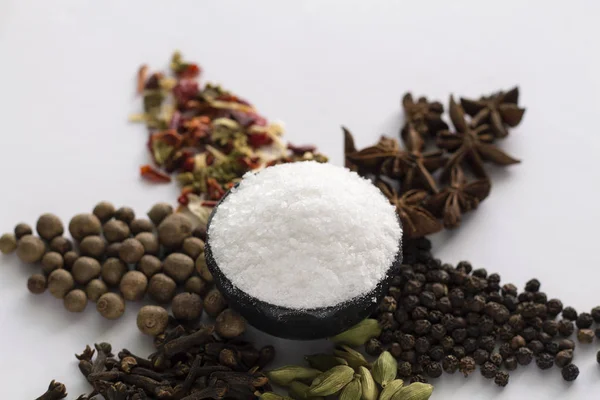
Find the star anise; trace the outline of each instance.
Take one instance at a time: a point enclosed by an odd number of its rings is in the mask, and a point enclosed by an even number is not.
[[[485,124],[475,127],[471,127],[466,121],[464,111],[460,105],[455,102],[452,95],[450,99],[449,114],[457,133],[452,133],[446,130],[438,133],[437,146],[453,153],[445,167],[442,174],[442,179],[448,179],[452,169],[456,166],[460,166],[463,161],[467,163],[474,174],[481,178],[486,178],[487,174],[484,167],[484,161],[488,161],[498,165],[508,165],[521,162],[506,154],[492,143],[494,139],[493,134],[489,132],[489,126]]]
[[[406,192],[400,196],[393,188],[383,181],[378,181],[376,184],[395,207],[402,223],[404,237],[408,239],[421,237],[438,232],[443,228],[442,223],[421,205],[428,195],[427,192],[420,190],[411,190]]]
[[[425,204],[426,208],[438,217],[442,218],[443,222],[445,228],[450,229],[460,226],[462,214],[478,207],[479,203],[485,199],[489,194],[492,185],[488,179],[481,179],[468,183],[461,168],[456,167],[452,169],[450,185],[439,193],[429,198]]]
[[[363,173],[379,175],[380,174],[382,165],[387,159],[396,155],[399,150],[398,140],[382,136],[376,145],[362,149],[362,150],[350,152],[345,154],[346,163],[352,165],[362,175]],[[353,140],[349,141],[352,137],[349,131],[345,130],[345,143],[347,150],[354,147]]]
[[[526,110],[518,107],[519,88],[515,87],[507,92],[500,91],[490,96],[484,96],[477,100],[472,100],[461,97],[461,103],[466,113],[472,116],[471,123],[475,127],[485,123],[489,124],[493,133],[497,137],[506,137],[509,133],[507,127],[516,127],[520,122]]]
[[[418,188],[423,188],[433,193],[438,193],[438,188],[434,178],[431,174],[445,165],[446,161],[441,150],[422,152],[424,145],[424,141],[414,127],[410,121],[405,128],[403,134],[403,138],[407,151],[398,150],[394,156],[384,162],[382,169],[389,177],[400,179],[402,191],[405,191]]]
[[[402,105],[408,122],[412,122],[416,130],[424,137],[430,136],[434,138],[438,131],[448,129],[448,125],[441,118],[444,108],[441,103],[436,101],[429,103],[425,97],[421,97],[415,102],[412,97],[411,93],[406,93],[402,99]]]

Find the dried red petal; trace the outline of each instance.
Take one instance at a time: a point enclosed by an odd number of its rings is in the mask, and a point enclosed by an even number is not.
[[[263,146],[270,145],[273,141],[271,137],[265,133],[255,133],[257,134],[252,134],[248,135],[248,141],[249,143],[253,148],[257,148]]]
[[[181,78],[194,78],[198,76],[201,72],[201,69],[197,64],[193,63],[188,63],[183,65],[181,69],[177,72],[177,76]]]
[[[189,156],[185,158],[182,165],[182,170],[187,171],[185,172],[190,172],[194,171],[195,165],[195,161],[193,156]]]
[[[159,183],[167,183],[171,182],[170,176],[156,169],[150,165],[143,165],[140,169],[140,173],[143,178],[152,182]]]
[[[214,200],[219,200],[225,193],[225,191],[217,181],[213,178],[208,178],[206,182],[207,182],[207,187],[208,195],[209,199]]]
[[[191,79],[181,79],[173,89],[173,94],[176,100],[177,104],[183,105],[192,100],[198,95],[199,91],[198,81]]]
[[[290,143],[288,143],[287,148],[297,155],[303,155],[304,153],[311,152],[315,152],[316,150],[316,146],[312,145],[296,146]]]

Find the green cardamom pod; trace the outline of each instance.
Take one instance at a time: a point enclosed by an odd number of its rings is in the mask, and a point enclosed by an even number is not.
[[[353,380],[354,370],[348,366],[341,365],[334,367],[327,371],[322,373],[316,378],[312,382],[310,389],[308,393],[311,396],[327,396],[332,395],[338,392]]]
[[[297,400],[323,400],[323,397],[310,397],[308,394],[310,387],[302,382],[294,381],[289,384],[288,392],[292,399]]]
[[[358,372],[360,375],[360,380],[362,391],[362,400],[377,400],[378,396],[378,389],[372,376],[371,372],[363,366],[358,367]],[[388,383],[388,387],[390,386]]]
[[[309,382],[313,380],[322,372],[316,369],[298,366],[289,365],[277,369],[266,372],[266,374],[270,381],[281,386],[288,386],[293,380],[305,381]]]
[[[397,392],[403,387],[403,380],[399,379],[397,379],[388,383],[384,389],[382,391],[379,397],[379,400],[390,400],[394,395]]]
[[[381,386],[385,388],[389,382],[393,381],[396,378],[398,365],[396,359],[387,351],[381,352],[381,354],[373,364],[372,373],[373,377]]]
[[[367,319],[347,330],[329,339],[338,344],[343,344],[354,347],[357,347],[366,343],[369,339],[380,335],[382,330],[377,320],[373,319]]]
[[[353,368],[357,369],[361,366],[368,366],[369,364],[368,362],[361,353],[345,345],[341,345],[339,349],[335,349],[334,352],[335,355],[342,358],[346,360],[348,365]]]
[[[348,362],[342,358],[327,354],[320,353],[319,354],[308,355],[303,358],[307,361],[311,368],[317,369],[321,371],[326,371],[338,365],[348,365]]]
[[[260,400],[291,400],[290,398],[285,396],[281,396],[275,393],[271,392],[267,392],[259,394],[257,392],[257,394]]]
[[[362,395],[361,384],[359,380],[355,378],[349,383],[344,387],[340,394],[339,400],[360,400]]]
[[[425,400],[429,399],[433,391],[433,386],[429,384],[426,384],[418,382],[414,382],[414,383],[402,388],[393,395],[392,400]]]

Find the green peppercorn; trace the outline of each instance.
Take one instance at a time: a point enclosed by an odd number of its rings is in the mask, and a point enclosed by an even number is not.
[[[143,232],[153,232],[154,228],[153,224],[150,220],[146,219],[134,219],[130,224],[130,229],[133,235],[136,235]]]
[[[40,294],[44,292],[45,292],[46,288],[47,281],[45,276],[41,274],[33,274],[33,275],[29,277],[27,284],[28,289],[31,293],[36,294]]]
[[[167,310],[159,306],[148,305],[141,308],[137,317],[137,324],[138,328],[142,333],[153,336],[156,336],[164,332],[168,328],[169,316]]]
[[[73,312],[83,312],[87,304],[88,300],[86,294],[83,290],[79,289],[73,289],[65,295],[64,300],[64,306],[68,311]]]
[[[99,277],[101,273],[101,266],[99,262],[95,259],[87,256],[83,256],[78,258],[73,265],[72,270],[73,277],[76,282],[81,285],[85,285],[91,280]]]
[[[46,253],[45,253],[42,259],[42,269],[45,274],[49,274],[53,271],[57,269],[63,268],[64,264],[64,259],[60,254],[56,252],[51,251]]]
[[[16,251],[17,255],[23,262],[28,263],[35,263],[41,260],[46,251],[46,247],[43,241],[38,237],[31,235],[26,235],[19,239]]]
[[[163,263],[163,271],[177,282],[181,283],[185,282],[192,274],[194,270],[194,261],[188,256],[182,253],[173,253],[166,257]]]
[[[72,218],[69,224],[69,231],[71,235],[75,240],[79,241],[83,239],[84,237],[92,235],[99,235],[101,232],[101,224],[99,219],[93,214],[78,214]]]
[[[32,228],[27,224],[25,223],[20,223],[15,226],[14,231],[15,236],[17,240],[18,240],[24,236],[29,235],[31,235],[33,232]]]
[[[93,210],[93,214],[99,219],[101,223],[105,223],[113,217],[115,213],[115,206],[111,203],[106,201],[102,201],[95,206]]]
[[[103,227],[104,236],[109,243],[121,242],[130,237],[131,232],[129,227],[124,221],[113,219],[106,222]]]
[[[123,314],[125,310],[125,303],[122,297],[116,294],[111,292],[107,292],[101,296],[98,300],[96,304],[97,311],[104,317],[108,319],[112,320],[120,318]]]
[[[2,254],[8,254],[14,252],[17,247],[17,241],[15,235],[11,233],[4,233],[0,238],[0,252],[2,252]]]
[[[124,241],[119,251],[119,258],[123,261],[128,264],[135,264],[141,259],[145,252],[144,247],[140,241],[133,238],[129,238]]]
[[[91,235],[85,237],[80,243],[79,250],[80,248],[81,255],[86,256],[92,257],[100,260],[104,258],[106,247],[106,242],[101,236],[97,235]]]
[[[171,278],[163,273],[158,273],[153,275],[149,282],[148,289],[148,293],[151,298],[157,302],[165,304],[170,302],[174,297],[177,286],[176,282]]]
[[[146,276],[142,273],[138,271],[128,271],[123,277],[119,285],[120,292],[121,292],[125,300],[132,301],[136,301],[141,300],[144,296],[146,292],[148,285],[148,280]]]
[[[58,299],[63,299],[66,294],[72,289],[74,288],[75,284],[73,277],[69,271],[62,269],[57,269],[52,272],[48,277],[47,286],[49,291],[51,295]]]
[[[139,241],[142,245],[144,249],[145,254],[148,254],[158,256],[160,249],[160,245],[157,237],[153,233],[147,232],[141,232],[135,236],[135,239]]]
[[[57,216],[53,214],[48,213],[40,216],[38,220],[36,225],[36,229],[40,237],[48,241],[52,240],[55,236],[61,236],[64,232],[64,227],[62,221]]]
[[[118,286],[123,276],[128,270],[127,266],[124,262],[117,258],[111,257],[106,260],[103,264],[101,270],[101,275],[104,282],[109,286]]]
[[[135,218],[135,213],[133,209],[129,207],[122,207],[118,209],[117,209],[115,213],[115,218],[124,222],[129,225]]]
[[[180,293],[173,298],[171,306],[173,315],[176,319],[184,321],[193,321],[198,319],[202,315],[203,305],[200,296],[194,293]]]
[[[72,250],[73,246],[71,241],[68,239],[62,236],[57,236],[51,240],[49,246],[51,251],[53,251],[57,252],[62,255]]]
[[[162,222],[165,218],[173,213],[173,208],[170,204],[166,203],[158,203],[154,205],[150,209],[147,214],[151,221],[157,226]]]
[[[108,292],[108,288],[106,284],[100,279],[92,279],[86,286],[85,290],[87,297],[90,301],[95,302],[104,294]]]

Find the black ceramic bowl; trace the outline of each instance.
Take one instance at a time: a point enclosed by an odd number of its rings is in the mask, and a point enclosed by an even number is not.
[[[387,291],[391,277],[390,273],[370,292],[361,296],[334,306],[303,310],[288,308],[267,303],[249,295],[235,286],[222,272],[212,254],[210,243],[210,225],[213,217],[218,211],[219,205],[231,192],[227,192],[214,209],[208,221],[207,228],[207,238],[205,246],[205,254],[207,265],[214,278],[217,287],[225,297],[231,307],[242,315],[253,326],[260,330],[277,337],[300,340],[310,340],[331,337],[355,325],[371,315],[375,310]],[[399,267],[402,261],[402,252],[400,248],[393,263],[388,271]]]

